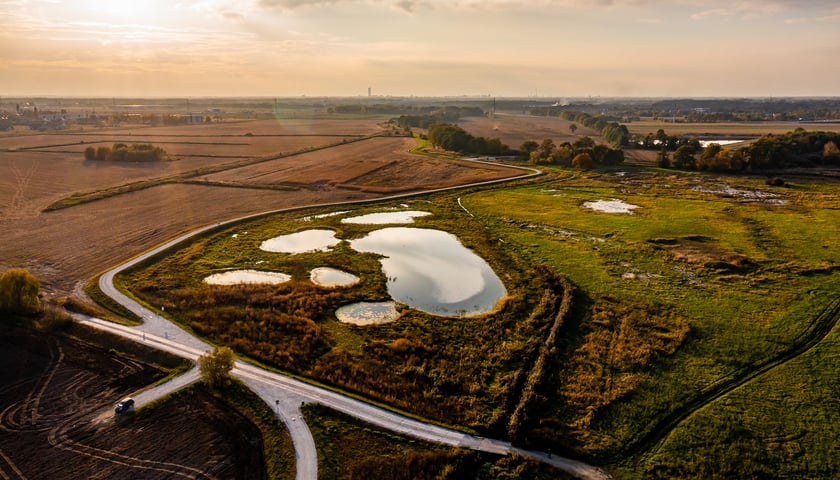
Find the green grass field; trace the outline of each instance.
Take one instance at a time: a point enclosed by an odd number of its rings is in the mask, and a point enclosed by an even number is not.
[[[634,385],[581,421],[587,410],[570,415],[567,404],[556,402],[554,415],[579,427],[575,433],[584,441],[584,451],[606,460],[627,462],[621,475],[662,472],[685,479],[689,472],[707,472],[691,478],[712,478],[708,474],[727,453],[730,429],[738,427],[731,418],[752,419],[753,448],[774,450],[782,439],[802,431],[800,414],[835,421],[836,415],[828,394],[798,392],[802,384],[820,384],[837,375],[831,360],[839,353],[828,339],[793,362],[781,366],[715,402],[680,424],[657,453],[633,464],[622,447],[631,444],[668,412],[677,409],[704,390],[783,351],[808,332],[815,315],[840,293],[838,184],[832,180],[793,180],[791,189],[770,189],[757,179],[629,172],[623,176],[606,173],[568,179],[560,175],[539,185],[471,194],[461,201],[516,253],[534,263],[548,262],[588,294],[594,305],[634,305],[655,316],[667,311],[688,323],[689,333],[677,350],[642,371]],[[801,441],[797,467],[777,457],[777,470],[819,477],[838,475],[836,460],[825,460],[834,443],[809,434],[807,448]],[[598,212],[582,207],[583,202],[614,198],[639,206],[632,215]],[[723,184],[743,191],[761,191],[778,195],[763,201],[746,201],[750,196],[717,187]],[[576,385],[559,374],[557,396],[569,398],[569,388]],[[585,338],[570,340],[570,350],[592,348]],[[613,389],[632,373],[625,370],[613,373]],[[766,411],[775,412],[773,426],[758,426]],[[682,455],[700,441],[705,449],[686,460]],[[835,428],[827,424],[816,431],[829,435]],[[758,451],[754,465],[764,465]]]

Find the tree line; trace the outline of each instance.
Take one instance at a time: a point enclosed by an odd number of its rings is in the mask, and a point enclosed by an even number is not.
[[[540,144],[534,141],[526,141],[520,147],[521,151],[526,155],[531,163],[538,164],[553,164],[587,170],[597,165],[616,165],[624,162],[624,151],[620,148],[612,148],[603,144],[596,144],[592,138],[585,136],[578,139],[573,143],[565,142],[559,145],[555,145],[552,139],[543,140]]]
[[[427,137],[432,146],[443,149],[468,154],[497,156],[509,153],[509,148],[497,138],[488,139],[484,137],[476,137],[466,131],[457,125],[447,123],[433,124],[429,127]]]
[[[570,110],[563,110],[558,113],[560,118],[581,124],[589,128],[599,131],[603,139],[612,146],[617,147],[629,145],[630,134],[626,126],[602,116],[596,116],[583,112],[578,112]]]
[[[447,124],[455,122],[463,117],[474,116],[484,116],[484,111],[479,107],[447,106],[431,109],[421,114],[407,114],[391,120],[394,123],[403,128],[419,128],[428,129],[437,124]]]
[[[682,145],[675,150],[671,158],[663,147],[657,159],[657,165],[666,168],[671,167],[680,169],[725,172],[738,172],[752,170],[793,168],[794,167],[813,167],[821,165],[840,166],[840,134],[821,131],[809,132],[800,128],[782,135],[765,135],[749,145],[735,149],[725,149],[714,142],[701,151],[693,144]]]
[[[169,157],[165,150],[159,147],[148,144],[136,144],[128,145],[120,143],[116,143],[112,147],[102,146],[95,148],[91,146],[87,147],[84,152],[84,159],[90,161],[147,162],[152,162],[167,161]]]

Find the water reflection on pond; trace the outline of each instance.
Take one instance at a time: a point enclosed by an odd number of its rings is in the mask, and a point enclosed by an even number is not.
[[[340,221],[343,223],[354,224],[366,224],[370,225],[379,224],[407,224],[414,223],[414,218],[431,215],[431,212],[417,211],[396,211],[394,212],[384,212],[374,213],[352,217],[344,218]]]
[[[279,284],[289,281],[291,277],[285,273],[253,270],[237,270],[220,273],[210,275],[204,279],[204,283],[215,285],[257,284]]]
[[[361,278],[343,271],[326,267],[314,268],[310,273],[310,280],[317,285],[327,287],[350,286],[359,282]]]
[[[398,302],[433,315],[469,317],[491,312],[506,295],[504,285],[484,260],[462,245],[454,235],[439,230],[398,227],[377,230],[360,239],[350,241],[351,247],[357,251],[376,253],[385,256],[380,260],[384,272],[388,279],[387,286],[389,294]]]
[[[336,310],[336,317],[342,322],[361,326],[388,323],[394,321],[400,314],[396,311],[395,302],[361,302],[341,307]]]
[[[333,230],[319,229],[312,229],[290,234],[276,237],[263,241],[260,247],[261,250],[279,253],[300,253],[320,251],[328,251],[334,246],[342,241],[335,237],[335,233]]]

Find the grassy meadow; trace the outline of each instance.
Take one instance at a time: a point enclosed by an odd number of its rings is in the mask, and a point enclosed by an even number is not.
[[[816,319],[837,297],[840,285],[840,184],[835,179],[789,178],[787,187],[769,187],[763,179],[632,169],[583,173],[551,168],[543,178],[514,185],[436,195],[401,206],[395,203],[346,208],[352,215],[398,207],[433,212],[413,226],[449,231],[488,262],[504,282],[510,296],[499,312],[476,318],[447,320],[400,307],[402,318],[386,325],[359,327],[337,322],[333,310],[346,303],[388,299],[377,256],[357,253],[342,243],[331,251],[292,255],[260,251],[261,240],[310,228],[331,228],[342,239],[356,238],[383,226],[341,224],[339,216],[314,217],[316,210],[277,215],[225,228],[122,275],[118,281],[146,302],[165,306],[167,314],[196,332],[266,364],[312,378],[428,418],[504,437],[505,421],[525,390],[535,394],[514,441],[531,448],[571,454],[609,465],[618,478],[664,477],[705,478],[725,460],[743,459],[729,473],[745,478],[762,475],[771,465],[777,475],[837,476],[840,466],[831,454],[837,426],[837,330],[823,340]],[[547,378],[523,389],[522,381],[554,318],[540,312],[551,286],[546,270],[565,276],[577,287],[573,306],[557,331],[557,345],[544,347]],[[292,281],[278,286],[212,287],[201,281],[210,274],[243,267],[291,273]],[[326,290],[309,283],[308,271],[324,265],[359,275],[363,281],[352,287]],[[609,213],[586,208],[584,203],[615,199],[637,206],[631,213]],[[819,342],[800,356],[791,354],[791,348],[808,341]],[[748,374],[764,367],[767,372],[750,379]]]
[[[761,455],[803,429],[799,411],[834,421],[836,414],[819,384],[837,373],[829,359],[838,355],[829,338],[802,356],[767,373],[683,420],[661,446],[643,439],[669,413],[678,411],[722,382],[734,378],[779,355],[809,335],[813,320],[840,292],[840,242],[838,238],[840,186],[834,180],[798,179],[788,188],[772,188],[755,178],[627,171],[573,176],[559,171],[540,184],[476,193],[461,199],[465,206],[514,252],[531,263],[548,263],[588,294],[589,304],[578,331],[568,338],[552,394],[560,401],[546,403],[542,423],[569,427],[578,452],[608,461],[624,461],[652,448],[658,453],[625,465],[621,472],[628,476],[643,472],[683,478],[690,472],[713,471],[722,457],[732,456],[727,439],[746,427],[732,418],[753,418],[754,465],[764,465]],[[836,461],[824,461],[834,443],[819,440],[819,435],[809,435],[809,442],[795,453],[814,460],[800,460],[799,473],[838,473]],[[582,207],[585,202],[615,198],[640,207],[631,214],[605,213]],[[757,426],[768,410],[776,413],[772,426]],[[684,453],[700,444],[705,448],[686,461]],[[799,385],[815,382],[816,392],[800,392]],[[808,358],[811,367],[806,377],[796,376]],[[825,424],[820,430],[828,435],[835,428]],[[645,318],[628,328],[625,324],[637,317]],[[739,453],[749,464],[749,454]],[[648,339],[631,338],[640,333]]]

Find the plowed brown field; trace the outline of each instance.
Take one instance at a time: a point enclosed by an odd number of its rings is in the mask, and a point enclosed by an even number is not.
[[[476,117],[467,118],[459,121],[459,125],[471,134],[488,138],[498,138],[512,149],[518,149],[524,141],[535,141],[539,143],[546,139],[550,139],[558,145],[564,142],[572,143],[583,136],[588,136],[600,142],[600,133],[576,123],[576,130],[573,134],[568,127],[573,123],[556,117],[540,117],[527,115],[505,114],[497,114],[494,118]]]
[[[151,410],[117,417],[113,414],[113,404],[127,394],[162,377],[163,373],[142,364],[66,338],[21,331],[3,333],[0,340],[0,478],[20,480],[27,479],[256,479],[265,478],[261,433],[251,422],[221,401],[201,391],[188,396],[178,396]]]

